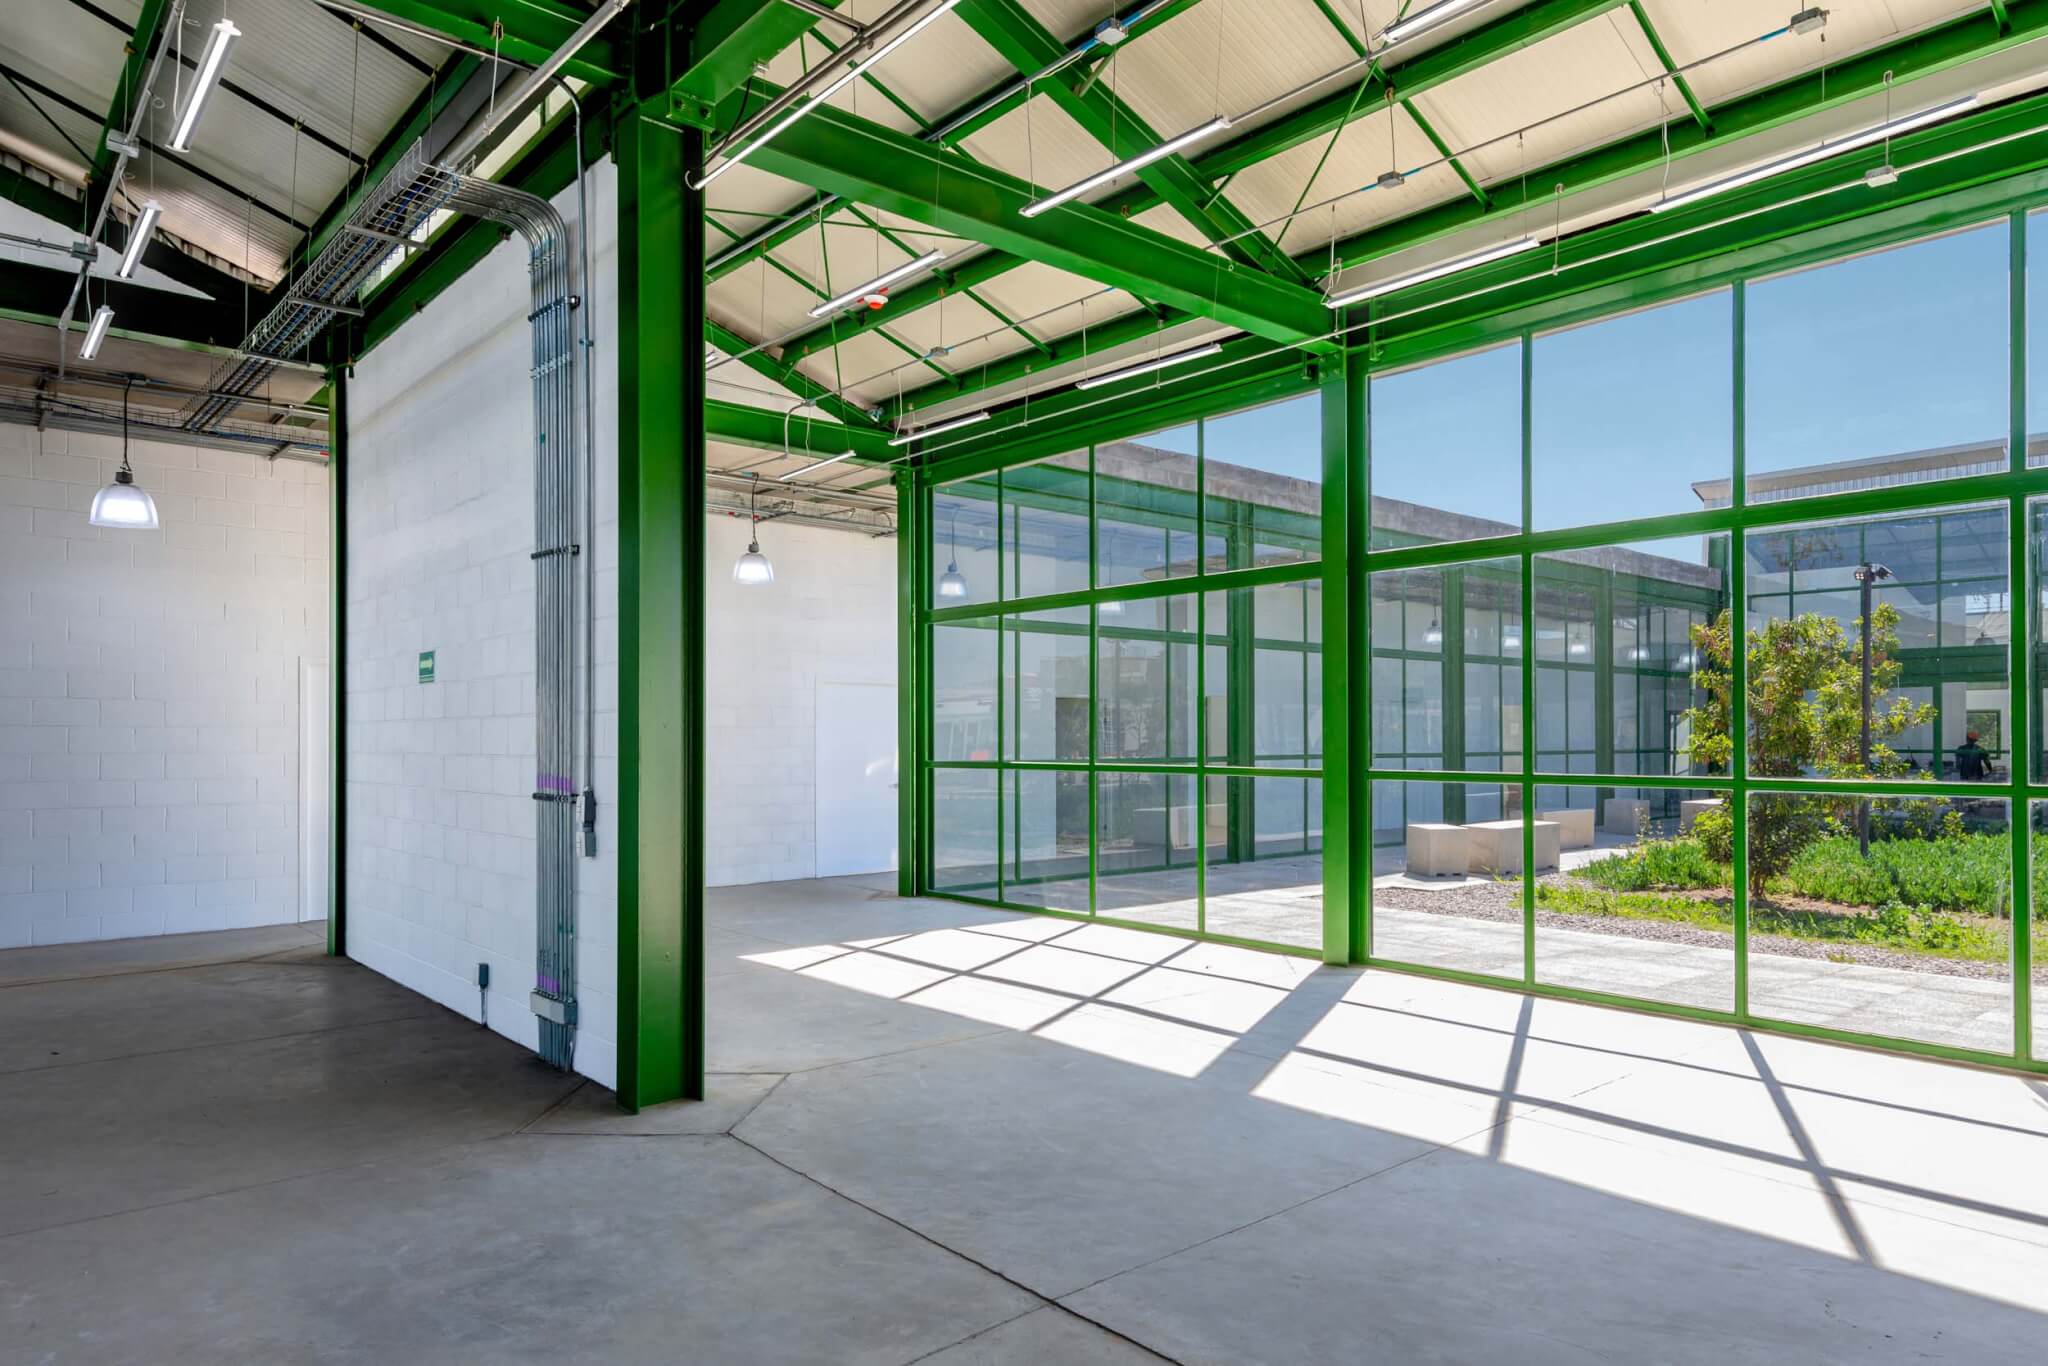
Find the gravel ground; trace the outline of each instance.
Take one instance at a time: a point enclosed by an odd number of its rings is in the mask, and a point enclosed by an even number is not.
[[[2001,981],[2010,979],[2008,964],[1898,952],[1879,945],[1852,942],[1808,940],[1752,933],[1748,942],[1753,953],[1861,964],[1905,971]],[[1427,890],[1396,887],[1373,889],[1376,900],[1400,910],[1515,923],[1522,918],[1519,883],[1466,883]],[[1538,909],[1539,926],[1732,951],[1733,934],[1671,921],[1590,915],[1571,915]],[[1563,873],[1540,876],[1541,885],[1590,889],[1591,884]],[[1814,905],[1796,904],[1785,909],[1814,909]]]

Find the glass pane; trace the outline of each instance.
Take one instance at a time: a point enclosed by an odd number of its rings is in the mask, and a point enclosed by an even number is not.
[[[956,770],[932,770],[933,813],[933,888],[995,899],[998,895],[997,878],[998,864],[997,771],[992,769]]]
[[[1515,560],[1489,560],[1447,567],[1377,573],[1371,576],[1373,765],[1382,768],[1427,768],[1474,771],[1519,770],[1523,734],[1521,664],[1523,645],[1520,566]]]
[[[1191,425],[1132,440],[1096,447],[1098,586],[1107,586],[1154,581],[1198,572],[1198,431]],[[1212,536],[1208,554],[1220,556],[1221,540]]]
[[[940,486],[933,492],[930,561],[933,568],[932,606],[939,609],[996,601],[1000,588],[999,559],[997,551],[997,480],[995,475]]]
[[[1208,808],[1206,929],[1208,933],[1318,949],[1322,942],[1323,887],[1321,782],[1315,778],[1207,778]]]
[[[1521,790],[1518,785],[1377,781],[1371,783],[1373,859],[1371,954],[1376,958],[1523,980],[1524,973]]]
[[[940,623],[932,628],[932,679],[933,687],[932,758],[938,761],[991,761],[996,759],[997,652],[999,636],[995,617],[961,623]]]
[[[1321,582],[1315,581],[1207,593],[1205,689],[1209,708],[1208,753],[1212,762],[1246,766],[1301,767],[1319,764],[1322,717],[1320,658]]]
[[[1695,635],[1727,612],[1728,536],[1713,535],[1555,553],[1535,559],[1538,771],[1615,774],[1703,774],[1722,762],[1704,730],[1695,745],[1696,709],[1706,707],[1708,695],[1695,681]]]
[[[1564,986],[1719,1010],[1733,1010],[1735,972],[1731,859],[1732,832],[1724,793],[1678,789],[1541,785],[1535,790],[1540,864],[1555,840],[1557,872],[1539,877],[1537,889],[1536,964],[1538,981]]]
[[[1098,610],[1098,759],[1115,762],[1150,760],[1190,763],[1195,762],[1195,698],[1197,694],[1195,595],[1190,594],[1122,602],[1113,613],[1105,603]]]
[[[1007,773],[1009,803],[1006,811],[1008,860],[1002,897],[1007,903],[1086,913],[1089,908],[1088,818],[1088,774],[1084,771],[1027,770]]]
[[[2011,769],[2006,602],[2007,509],[2001,505],[1894,518],[1849,520],[1754,534],[1745,539],[1745,580],[1773,590],[1749,599],[1746,623],[1751,777],[1878,775],[1897,778],[1936,776],[1949,781],[2003,781]],[[1726,709],[1724,693],[1713,706],[1691,713],[1688,740],[1698,758],[1726,750]],[[1719,619],[1697,633],[1702,683],[1726,674],[1731,660],[1727,622]],[[1866,585],[1870,601],[1870,675],[1866,693],[1862,667]],[[1866,758],[1863,720],[1869,718]]]
[[[2048,465],[2048,269],[2036,263],[2048,262],[2048,211],[2039,211],[2027,218],[2027,259],[2030,265],[2027,275],[2027,380],[2028,386],[2027,463],[2030,467]]]
[[[1004,533],[1008,567],[1004,585],[1006,598],[1014,599],[1085,590],[1089,584],[1089,454],[1084,450],[1002,472],[1002,495],[1006,521]]]
[[[2032,812],[2029,857],[2032,925],[2031,934],[2032,1030],[2031,1049],[2033,1058],[2048,1061],[2048,802],[2031,802]]]
[[[1749,987],[1751,1009],[1758,1016],[2008,1054],[2013,1046],[2011,963],[2011,855],[2007,803],[2000,799],[1883,798],[1755,792],[1749,799],[1747,849],[1750,888]]]
[[[1539,337],[1533,343],[1531,384],[1533,512],[1536,529],[1586,525],[1698,510],[1703,503],[1725,506],[1732,467],[1733,391],[1733,295],[1723,291]]]
[[[1008,616],[1004,661],[1006,687],[1005,714],[1009,740],[1004,759],[1028,761],[1087,760],[1089,756],[1089,632],[1086,606]]]
[[[1210,560],[1211,569],[1318,560],[1321,555],[1321,506],[1322,456],[1320,395],[1309,395],[1203,423],[1204,512],[1211,534],[1222,537],[1222,561]]]
[[[1522,352],[1518,343],[1402,372],[1376,376],[1370,382],[1371,540],[1375,548],[1478,538],[1517,532],[1521,526],[1522,431]]]
[[[1189,774],[1098,773],[1097,915],[1194,930],[1199,928],[1199,828],[1206,820],[1194,802],[1195,778]]]
[[[1746,296],[1746,469],[1749,501],[1755,503],[2004,471],[2009,431],[2009,236],[2002,222],[1750,284]]]

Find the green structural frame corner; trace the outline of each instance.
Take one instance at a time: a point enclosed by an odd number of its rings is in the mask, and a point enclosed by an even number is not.
[[[1849,218],[1787,219],[1783,234],[1710,259],[1695,255],[1532,299],[1507,293],[1497,314],[1451,308],[1453,323],[1432,330],[1405,313],[1390,345],[1364,317],[1344,355],[1153,384],[1077,426],[993,433],[898,474],[902,503],[900,657],[903,662],[902,891],[1123,925],[1574,1000],[2047,1074],[2048,1045],[2035,1040],[2032,843],[2035,803],[2048,803],[2037,738],[2043,723],[2042,666],[2047,659],[2040,566],[2048,501],[2048,466],[2029,464],[2027,238],[2034,211],[2048,205],[2048,176],[2033,170]],[[1798,525],[1913,513],[1940,518],[1983,507],[2003,512],[2006,640],[1953,649],[1902,652],[1906,686],[1932,688],[1966,677],[2007,692],[2004,775],[1968,785],[1939,779],[1939,757],[1959,739],[1959,718],[1946,717],[1930,744],[1937,780],[1753,777],[1743,738],[1747,701],[1731,708],[1732,761],[1717,773],[1631,772],[1617,760],[1606,714],[1583,772],[1546,771],[1536,741],[1538,671],[1533,634],[1540,591],[1556,591],[1545,556],[1673,538],[1714,538],[1733,640],[1744,641],[1753,609],[1744,566],[1752,541]],[[1520,973],[1504,977],[1383,957],[1374,946],[1372,785],[1416,781],[1487,783],[1519,794],[1521,811],[1534,813],[1541,791],[1630,788],[1723,796],[1733,821],[1733,993],[1727,1010],[1545,982],[1537,972],[1537,880],[1521,878],[1523,958]],[[1753,793],[2002,800],[2010,849],[2010,1047],[1976,1047],[1785,1020],[1753,1008],[1749,963],[1749,799]],[[1969,228],[2002,226],[2010,248],[2006,291],[2009,418],[1995,465],[1923,482],[1853,487],[1816,496],[1751,499],[1746,436],[1750,282]],[[1694,510],[1539,531],[1531,368],[1539,335],[1717,291],[1727,294],[1732,317],[1730,483],[1725,496]],[[1198,684],[1195,746],[1169,761],[1112,762],[1098,752],[1104,607],[1192,594],[1197,678],[1211,654],[1206,605],[1217,591],[1312,583],[1320,589],[1321,752],[1298,768],[1211,762],[1205,686]],[[1128,773],[1185,774],[1203,795],[1210,779],[1303,778],[1321,784],[1321,938],[1316,946],[1215,933],[1201,913],[1190,924],[1162,925],[1104,912],[1098,799],[1105,779]],[[1101,449],[1118,440],[1222,416],[1311,394],[1320,407],[1321,509],[1314,554],[1285,564],[1184,566],[1150,582],[1105,585],[1100,573],[1101,507],[1113,498]],[[1373,660],[1399,655],[1402,643],[1373,640],[1372,587],[1377,576],[1420,570],[1458,571],[1486,561],[1517,575],[1531,645],[1519,671],[1521,742],[1496,771],[1379,767],[1373,755]],[[1372,377],[1502,344],[1521,347],[1520,524],[1463,540],[1373,545]],[[996,507],[995,563],[1006,566],[1004,497],[1014,470],[1086,454],[1089,580],[1084,588],[950,605],[934,598],[936,498],[972,485]],[[1088,798],[1088,902],[1070,907],[1024,904],[1008,894],[1009,855],[998,840],[991,884],[967,888],[938,877],[934,814],[942,776],[990,772],[999,833],[1015,775],[1050,769],[1084,776]],[[1005,651],[1019,616],[1073,614],[1088,647],[1088,750],[1055,761],[1007,755]],[[994,751],[982,759],[942,758],[934,747],[934,632],[973,624],[995,629]],[[1193,542],[1208,554],[1213,498],[1204,496],[1206,442],[1193,454]],[[1673,588],[1667,606],[1696,624],[1712,601]],[[1731,658],[1733,697],[1747,699],[1745,648]],[[1198,897],[1207,894],[1207,837],[1196,840]],[[1233,707],[1240,698],[1235,651],[1222,643]],[[1522,821],[1524,867],[1535,864],[1535,822]],[[1615,684],[1594,678],[1610,708]]]

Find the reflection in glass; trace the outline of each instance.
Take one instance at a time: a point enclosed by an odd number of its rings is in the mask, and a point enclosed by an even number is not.
[[[1535,558],[1537,770],[1550,773],[1673,774],[1708,771],[1707,759],[1692,752],[1692,712],[1709,700],[1695,680],[1694,632],[1717,620],[1727,609],[1728,537],[1719,535],[1553,553]]]
[[[1199,928],[1199,844],[1204,817],[1195,802],[1195,777],[1187,774],[1106,772],[1097,774],[1097,915],[1194,930]]]
[[[2048,211],[2035,211],[2026,220],[2028,271],[2026,285],[2027,344],[2026,348],[2027,388],[2027,465],[2033,467],[2048,465],[2048,271],[2033,267],[2032,263],[2048,261]]]
[[[997,550],[997,477],[989,476],[940,486],[933,491],[930,560],[932,568],[932,607],[940,609],[997,601],[1000,587],[1000,565]]]
[[[1098,587],[1154,581],[1197,573],[1200,566],[1198,487],[1199,429],[1192,425],[1128,441],[1107,443],[1096,447]],[[1222,540],[1211,536],[1208,553],[1212,559],[1220,555]]]
[[[997,771],[992,769],[932,770],[933,888],[992,899],[998,897],[998,826]]]
[[[1408,370],[1374,376],[1370,383],[1371,543],[1375,548],[1470,539],[1518,532],[1522,522],[1522,351],[1516,343]]]
[[[932,683],[933,687],[932,758],[939,761],[991,761],[996,759],[996,721],[998,632],[995,617],[964,622],[935,624],[932,629]]]
[[[1102,613],[1098,626],[1098,758],[1105,761],[1194,762],[1197,680],[1194,594],[1127,601],[1116,614]]]
[[[2004,471],[2009,437],[2009,239],[2006,224],[1996,223],[1752,283],[1746,291],[1746,473],[1750,503],[1846,492],[1898,484]]]
[[[1483,771],[1519,769],[1523,727],[1521,669],[1524,649],[1520,567],[1512,560],[1490,560],[1447,567],[1374,573],[1371,579],[1373,765],[1382,768]]]
[[[1248,767],[1313,767],[1320,763],[1322,723],[1321,624],[1321,582],[1313,581],[1211,592],[1207,595],[1205,691],[1209,700],[1208,750],[1212,762]]]
[[[1206,931],[1215,934],[1313,948],[1322,944],[1323,886],[1321,781],[1313,778],[1208,778]]]
[[[1024,761],[1087,760],[1089,756],[1089,652],[1088,608],[1078,607],[1011,615],[1005,619],[1005,713],[1009,742],[1004,758]]]
[[[1534,340],[1531,372],[1533,513],[1536,530],[1588,525],[1698,510],[1700,481],[1727,480],[1732,469],[1733,295],[1725,290],[1548,334]]]
[[[1522,980],[1524,975],[1521,790],[1520,785],[1374,781],[1371,785],[1373,859],[1371,954],[1377,958]],[[1546,871],[1555,867],[1557,853],[1538,848],[1538,865]]]
[[[2032,926],[2031,933],[2032,1031],[2031,1052],[2036,1060],[2048,1060],[2048,959],[2048,802],[2030,802],[2032,813],[2028,864],[2029,870]]]
[[[1717,1010],[1733,1010],[1735,969],[1730,820],[1725,792],[1682,789],[1539,785],[1535,793],[1538,843],[1558,842],[1557,870],[1538,878],[1535,942],[1537,979],[1546,983]]]
[[[1089,910],[1088,777],[1086,770],[1033,770],[1014,770],[1007,774],[1009,800],[1005,815],[1007,862],[1002,899],[1015,904],[1084,913]]]
[[[1318,394],[1310,395],[1203,422],[1204,513],[1213,542],[1221,538],[1222,557],[1208,561],[1210,571],[1320,559],[1322,474],[1321,402]]]
[[[2001,781],[2010,773],[2009,605],[2006,508],[1998,505],[1900,517],[1850,520],[1753,534],[1746,538],[1749,764],[1754,777],[1809,776]],[[1695,633],[1711,704],[1692,714],[1691,744],[1697,758],[1726,752],[1726,677],[1732,656],[1726,617]],[[1866,697],[1862,674],[1866,590],[1869,597],[1870,681]],[[1862,719],[1869,714],[1869,754],[1865,758]]]
[[[1748,811],[1750,1005],[1757,1016],[2002,1053],[2012,1049],[2011,853],[2007,801],[1996,798],[1882,798],[1753,792]]]
[[[1001,476],[1006,564],[1005,597],[1010,600],[1084,590],[1089,587],[1089,454],[1084,450],[1005,470]]]

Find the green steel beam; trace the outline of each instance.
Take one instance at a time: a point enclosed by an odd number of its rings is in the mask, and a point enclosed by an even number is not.
[[[708,398],[705,404],[707,433],[722,443],[745,446],[766,451],[784,450],[784,413],[773,410]],[[802,432],[803,449],[816,456],[830,456],[850,452],[858,462],[879,464],[891,460],[900,453],[888,445],[888,434],[878,428],[850,426],[834,422],[811,422],[806,426],[800,416],[792,421],[794,431]]]
[[[955,266],[941,266],[926,277],[892,293],[890,305],[882,310],[868,310],[827,320],[789,339],[782,348],[783,356],[795,361],[875,330],[933,304],[952,293],[972,294],[976,287],[1016,267],[1018,259],[1004,252],[984,251]]]
[[[843,400],[834,391],[803,374],[789,361],[776,359],[736,333],[707,317],[706,340],[715,348],[738,363],[788,389],[800,397],[813,400],[837,422],[881,432],[880,428],[858,407]]]
[[[768,61],[813,28],[819,20],[782,0],[694,0],[667,18],[669,41],[665,44],[647,44],[642,52],[658,55],[664,69],[639,73],[637,84],[642,91],[668,87],[673,100],[688,101],[708,120],[721,102],[752,79],[756,63]],[[841,0],[822,0],[836,7]]]
[[[1714,124],[1676,64],[1639,0],[1629,0],[1629,5],[1645,38],[1650,45],[1703,132],[1712,134]]]
[[[1030,219],[1020,213],[1036,196],[1029,183],[828,107],[800,120],[751,158],[760,169],[1136,293],[1142,298],[1189,310],[1288,344],[1321,346],[1330,321],[1318,295],[1304,286],[1274,278],[1088,206],[1071,204]]]
[[[1714,130],[1711,134],[1691,123],[1652,129],[1527,173],[1531,184],[1562,184],[1570,195],[1661,166],[1668,155],[1675,165],[1692,154],[1784,126],[1818,112],[1882,92],[1887,71],[1893,74],[1894,88],[2048,35],[2048,2],[2028,0],[2024,8],[2014,5],[2011,28],[2001,32],[1973,12],[1715,107],[1711,112]],[[1496,202],[1490,209],[1459,200],[1375,227],[1338,243],[1334,252],[1339,269],[1474,227],[1502,221],[1521,211],[1519,203]],[[1298,257],[1306,264],[1329,259],[1328,248]]]
[[[144,0],[131,34],[124,45],[125,58],[94,151],[85,193],[85,222],[90,226],[97,218],[113,186],[116,155],[107,144],[111,133],[126,131],[132,117],[136,96],[146,75],[150,57],[166,34],[166,21],[170,7],[169,0]]]
[[[1308,277],[1227,199],[1213,194],[1214,186],[1198,175],[1183,156],[1175,155],[1157,161],[1137,172],[1140,180],[1211,242],[1225,242],[1224,250],[1236,261],[1300,283]],[[1181,130],[1158,133],[1103,83],[1083,77],[1075,81],[1063,73],[1039,87],[1117,162],[1148,150]],[[1066,55],[1069,47],[1047,31],[1019,0],[966,0],[957,13],[1024,76],[1035,72]]]
[[[665,1100],[703,1097],[703,650],[705,412],[701,342],[704,329],[703,196],[686,185],[685,172],[699,161],[700,133],[676,133],[630,117],[618,129],[620,623],[618,829],[618,1099],[629,1112]]]
[[[1482,204],[1487,202],[1487,195],[1450,147],[1409,99],[1403,95],[1398,97],[1398,103],[1429,141],[1438,154]],[[1363,58],[1369,55],[1367,45],[1337,14],[1328,0],[1313,0],[1329,25],[1351,49],[1355,57]],[[1361,99],[1366,92],[1368,83],[1361,83],[1356,95]],[[1312,175],[1303,190],[1303,197],[1316,177]],[[1373,74],[1383,80],[1383,74],[1376,69]]]
[[[541,64],[565,43],[590,16],[590,9],[562,0],[356,0],[367,7],[529,66]],[[564,75],[592,82],[616,81],[628,74],[611,35],[601,34],[585,46],[561,68]],[[629,9],[623,22],[615,23],[610,33],[619,35],[633,20],[634,10]]]

